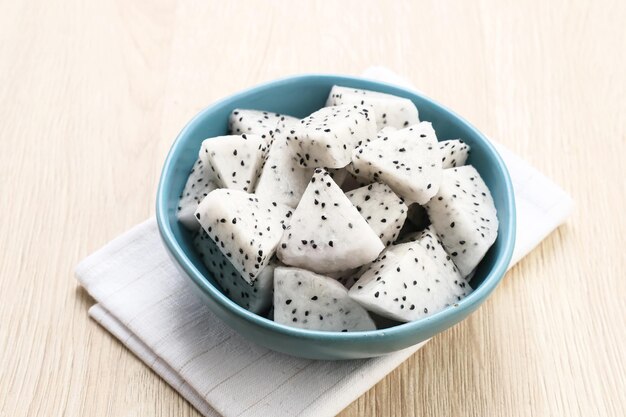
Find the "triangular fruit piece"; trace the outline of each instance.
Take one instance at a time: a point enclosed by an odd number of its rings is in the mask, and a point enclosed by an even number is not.
[[[344,332],[376,330],[375,325],[366,310],[348,296],[348,290],[334,279],[297,268],[279,267],[274,270],[274,321],[289,326],[312,330]]]
[[[366,178],[372,181],[385,183],[408,202],[426,203],[437,192],[442,174],[441,158],[435,133],[430,123],[424,122],[411,127],[393,132],[386,137],[369,142],[355,150],[352,157],[352,172],[359,177]]]
[[[199,155],[205,165],[209,167],[219,187],[240,190],[248,192],[253,192],[258,177],[267,151],[267,143],[258,135],[247,135],[222,136],[204,140]]]
[[[394,193],[389,186],[379,183],[374,183],[349,192],[345,194],[352,203],[385,245],[387,246],[394,242],[403,225],[407,215],[408,208],[401,198]]]
[[[270,200],[285,204],[291,207],[296,207],[313,174],[313,168],[304,168],[300,166],[288,147],[286,141],[282,135],[278,135],[271,145],[261,172],[255,191],[258,195],[265,196]]]
[[[426,249],[417,244],[413,243],[404,250],[399,252],[388,250],[382,255],[380,260],[373,263],[350,289],[349,295],[367,309],[385,317],[404,322],[412,321],[435,313],[459,301],[463,296],[462,288],[450,281],[430,257]]]
[[[466,279],[462,277],[458,269],[452,260],[451,256],[445,251],[441,242],[438,238],[432,226],[426,229],[406,237],[406,242],[394,245],[388,248],[388,251],[392,252],[397,256],[406,253],[407,250],[417,244],[426,250],[429,256],[437,266],[446,281],[460,287],[459,291],[460,295],[465,296],[472,291]]]
[[[447,169],[465,165],[467,159],[471,148],[466,143],[459,139],[452,139],[439,142],[439,146],[442,159],[442,168]]]
[[[444,170],[443,180],[438,192],[425,207],[432,224],[445,248],[464,277],[470,274],[482,259],[497,237],[498,225],[497,212],[491,195],[486,185],[474,167],[470,165],[461,167]]]
[[[246,281],[253,282],[267,265],[274,254],[291,212],[289,207],[284,205],[270,202],[239,190],[218,189],[212,192],[201,202],[195,214],[202,227],[207,233]]]
[[[201,229],[194,239],[194,244],[204,264],[222,289],[223,293],[236,303],[241,306],[254,313],[261,314],[268,310],[272,302],[273,288],[273,274],[276,262],[272,261],[263,269],[254,282],[250,283],[243,279],[238,270],[233,266],[229,260],[220,250],[217,245],[208,235],[205,231]]]
[[[345,270],[357,267],[375,259],[384,247],[380,239],[325,170],[317,167],[291,219],[289,228],[285,231],[278,249],[278,257],[285,264],[304,268],[321,273]]]

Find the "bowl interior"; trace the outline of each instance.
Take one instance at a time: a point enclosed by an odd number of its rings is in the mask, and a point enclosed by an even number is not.
[[[495,286],[505,271],[512,255],[514,236],[514,209],[511,184],[505,167],[494,148],[475,128],[451,111],[427,98],[405,89],[359,78],[321,75],[312,75],[289,78],[262,85],[227,98],[210,106],[195,117],[182,131],[173,146],[167,159],[159,190],[157,209],[161,229],[166,228],[184,256],[210,283],[219,288],[193,248],[191,234],[177,221],[176,214],[179,196],[183,189],[189,172],[197,157],[202,141],[207,138],[227,134],[227,123],[230,112],[236,108],[256,109],[282,113],[298,117],[303,117],[323,107],[332,85],[338,85],[379,91],[408,98],[414,102],[419,111],[420,120],[431,121],[439,140],[461,138],[470,145],[471,151],[468,163],[472,164],[480,173],[492,193],[497,210],[500,224],[498,238],[479,266],[470,284],[476,290],[488,278],[493,281],[481,296],[475,292],[465,299],[460,304],[481,302]],[[233,303],[226,300],[235,310],[240,308]]]

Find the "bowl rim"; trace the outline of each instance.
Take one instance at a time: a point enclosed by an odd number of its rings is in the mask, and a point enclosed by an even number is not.
[[[474,126],[455,112],[420,92],[406,87],[356,76],[311,73],[281,78],[251,87],[212,103],[195,115],[178,134],[171,147],[164,162],[158,185],[156,203],[156,218],[159,232],[168,251],[198,288],[227,310],[242,319],[269,331],[302,339],[330,341],[365,341],[375,339],[390,339],[409,334],[438,331],[437,327],[442,323],[452,322],[456,323],[459,316],[463,317],[463,312],[470,313],[480,305],[496,287],[503,277],[511,260],[515,243],[516,227],[516,210],[512,183],[507,167],[492,143]],[[195,128],[206,115],[212,112],[214,107],[234,103],[243,97],[286,84],[298,83],[308,79],[319,79],[326,80],[333,84],[339,84],[343,81],[365,83],[375,91],[377,86],[417,96],[444,111],[464,124],[484,143],[502,177],[505,190],[505,201],[509,208],[509,216],[505,220],[510,234],[500,237],[504,239],[501,254],[480,285],[453,307],[449,307],[430,316],[384,329],[354,332],[333,332],[301,329],[280,324],[249,311],[232,301],[206,279],[200,270],[195,267],[175,238],[167,218],[167,202],[165,186],[175,161],[182,150],[182,142],[189,131]]]

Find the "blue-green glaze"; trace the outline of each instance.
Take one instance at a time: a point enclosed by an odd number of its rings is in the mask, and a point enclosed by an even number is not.
[[[408,347],[423,341],[463,320],[483,302],[501,280],[511,259],[515,240],[515,210],[513,189],[508,172],[501,158],[485,136],[457,114],[428,98],[411,90],[355,77],[328,75],[303,75],[278,80],[249,89],[214,103],[194,117],[177,137],[166,159],[161,175],[156,204],[157,220],[160,234],[172,259],[212,311],[234,329],[247,338],[271,349],[296,356],[318,359],[352,359],[378,356]],[[475,290],[456,307],[452,307],[426,318],[387,329],[366,332],[340,333],[303,330],[281,325],[243,309],[223,295],[193,249],[191,234],[177,222],[176,211],[179,197],[191,168],[197,157],[201,142],[206,138],[226,134],[229,113],[235,108],[257,109],[303,117],[324,106],[331,87],[336,85],[379,91],[408,98],[414,102],[419,111],[420,120],[431,121],[439,139],[461,138],[471,146],[470,163],[478,170],[492,193],[497,210],[500,225],[497,239],[479,266],[470,284]]]

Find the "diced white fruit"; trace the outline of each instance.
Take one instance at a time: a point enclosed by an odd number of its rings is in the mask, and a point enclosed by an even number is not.
[[[448,281],[453,283],[459,285],[464,296],[471,292],[471,288],[466,283],[453,261],[451,257],[445,250],[442,243],[437,236],[434,228],[431,226],[421,232],[415,241],[426,250],[431,258],[440,269]]]
[[[264,196],[269,200],[284,204],[294,208],[296,207],[313,174],[313,168],[305,168],[301,167],[293,155],[287,145],[286,139],[280,134],[275,138],[270,148],[255,190],[256,195]]]
[[[203,141],[199,155],[205,166],[210,167],[213,176],[219,187],[253,192],[267,151],[267,143],[258,135],[235,135],[210,138]]]
[[[201,203],[195,213],[196,217],[203,228],[246,281],[251,283],[255,280],[267,265],[274,254],[277,245],[280,240],[291,212],[290,207],[280,204],[271,202],[239,190],[219,189],[210,193]]]
[[[272,302],[273,288],[273,274],[276,262],[272,261],[262,270],[254,282],[250,283],[243,279],[240,273],[222,253],[215,242],[211,239],[205,231],[201,229],[194,239],[194,245],[200,256],[203,262],[221,288],[224,294],[239,305],[255,313],[260,314],[268,310]]]
[[[387,126],[398,128],[402,128],[419,123],[418,110],[412,101],[408,99],[388,94],[366,90],[337,86],[333,86],[327,100],[326,106],[349,105],[354,105],[365,106],[371,109],[376,117],[376,123],[379,130]]]
[[[405,254],[407,250],[417,244],[426,250],[429,256],[437,266],[447,282],[453,283],[455,285],[459,286],[459,292],[463,297],[471,292],[471,287],[467,284],[468,280],[464,279],[461,275],[458,269],[452,260],[451,256],[446,252],[433,227],[431,226],[424,230],[407,236],[402,243],[395,244],[388,248],[388,251],[392,252],[397,256]]]
[[[429,217],[445,249],[451,256],[462,275],[467,276],[477,266],[496,239],[498,228],[497,212],[491,195],[486,185],[474,167],[470,166],[464,166],[444,170],[443,179],[438,192],[425,207]]]
[[[385,247],[376,234],[325,170],[318,168],[314,173],[290,221],[289,228],[285,231],[278,249],[278,257],[285,264],[304,268],[321,273],[345,270],[357,267],[373,260]]]
[[[408,202],[426,203],[437,192],[442,174],[441,158],[435,133],[430,123],[424,122],[391,133],[385,138],[377,139],[361,146],[353,152],[352,161],[352,171],[358,176],[374,182],[384,182]]]
[[[457,302],[462,298],[463,290],[460,286],[450,281],[437,265],[430,257],[426,249],[415,243],[401,252],[387,250],[378,262],[373,263],[370,267],[352,287],[348,295],[367,309],[385,317],[404,322],[412,321],[436,313]]]
[[[287,142],[301,166],[312,168],[318,167],[341,168],[347,165],[350,161],[352,150],[360,144],[376,136],[376,125],[370,112],[365,108],[350,106],[325,107],[303,119],[299,123],[292,125],[286,134]]]
[[[446,140],[438,143],[441,152],[442,162],[442,168],[447,169],[465,165],[467,159],[471,148],[466,143],[459,139],[455,139],[451,140]]]
[[[334,279],[305,270],[297,268],[277,267],[274,273],[274,321],[283,324],[304,329],[326,331],[346,332],[375,330],[375,325],[365,309],[348,297],[348,291]]]

